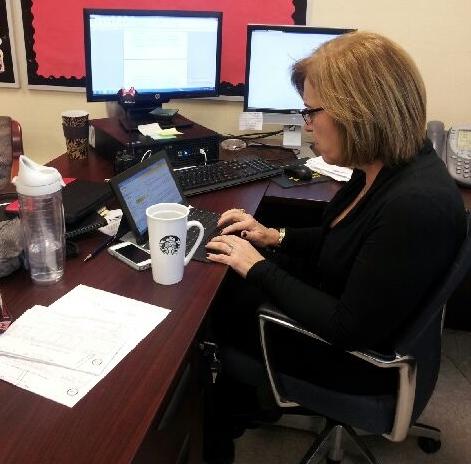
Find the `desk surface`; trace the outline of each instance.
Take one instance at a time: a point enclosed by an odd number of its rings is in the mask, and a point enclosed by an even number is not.
[[[35,304],[48,305],[80,283],[171,309],[171,314],[153,331],[108,375],[73,408],[68,408],[4,382],[0,382],[0,462],[5,463],[130,463],[136,454],[153,420],[161,414],[169,391],[178,374],[227,270],[226,266],[192,261],[186,268],[184,279],[177,285],[166,287],[153,283],[151,272],[137,272],[104,252],[85,264],[81,260],[104,238],[95,234],[80,241],[80,257],[67,261],[64,279],[51,287],[33,286],[27,272],[19,271],[1,281],[1,287],[5,303],[15,318]],[[269,185],[269,181],[261,181],[213,193],[200,195],[191,199],[193,205],[221,212],[232,207],[240,207],[254,214]],[[59,169],[62,175],[94,180],[101,180],[112,175],[110,162],[92,153],[87,160],[68,160],[64,155],[50,163]],[[287,194],[282,188],[278,194]],[[276,195],[276,187],[271,194]]]
[[[32,285],[27,271],[19,271],[1,281],[2,294],[11,313],[16,317],[35,304],[48,305],[80,283],[171,309],[171,314],[73,408],[68,408],[4,382],[0,382],[0,463],[53,463],[129,463],[137,453],[153,421],[161,416],[170,391],[196,338],[197,334],[227,270],[225,266],[192,261],[186,268],[183,281],[174,286],[166,287],[155,284],[150,272],[137,272],[104,252],[85,264],[82,260],[103,238],[96,234],[80,241],[81,256],[67,261],[63,281],[47,288]],[[288,189],[283,189],[268,181],[262,181],[191,198],[192,205],[221,212],[232,207],[241,207],[254,214],[263,198],[290,201],[316,200],[329,201],[339,187],[337,183],[316,184]],[[93,180],[101,180],[112,175],[110,162],[91,153],[86,161],[70,161],[64,155],[51,163],[64,175]]]

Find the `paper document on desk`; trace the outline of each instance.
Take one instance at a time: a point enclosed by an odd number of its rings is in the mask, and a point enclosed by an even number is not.
[[[104,217],[107,222],[107,225],[100,228],[98,230],[103,233],[109,236],[113,236],[117,233],[123,214],[121,209],[109,210]]]
[[[263,114],[260,112],[242,112],[239,116],[239,130],[262,130],[263,124]]]
[[[0,354],[0,378],[15,385],[70,407],[74,405],[103,378],[146,336],[169,314],[170,310],[82,285],[79,285],[54,303],[49,308],[35,307],[26,312],[32,311],[34,317],[41,314],[43,318],[54,322],[68,320],[68,324],[61,326],[62,332],[58,331],[48,345],[38,345],[38,350],[29,360],[25,356],[32,347],[30,338],[33,327],[28,327],[27,335],[19,330],[21,338],[27,342],[28,349],[23,349],[21,358],[17,353],[21,350],[14,344],[13,355]],[[77,361],[92,346],[99,346],[102,354],[107,354],[106,362],[101,363],[99,370],[88,369],[87,360],[85,362],[88,372],[57,364],[59,359],[67,365]],[[98,343],[91,341],[84,342],[84,347],[78,347],[72,355],[65,350],[63,341],[70,337],[71,342],[76,335],[68,330],[78,331],[83,337],[85,327],[89,328],[90,339],[96,337],[105,325],[110,333]],[[33,333],[33,341],[41,338]],[[28,315],[20,325],[25,321],[31,320]],[[10,341],[5,341],[2,345],[7,346]],[[39,356],[49,361],[40,361]],[[19,334],[13,333],[12,338]]]
[[[312,170],[324,175],[328,176],[338,181],[346,181],[350,180],[353,171],[350,168],[327,164],[323,159],[322,156],[316,156],[318,157],[311,158],[306,161],[306,165]]]
[[[152,124],[140,125],[139,124],[138,129],[141,134],[152,137],[154,139],[163,139],[174,138],[178,135],[182,135],[182,132],[180,132],[175,128],[162,129],[158,123],[150,123]]]
[[[0,356],[20,358],[95,374],[100,374],[123,344],[126,337],[126,333],[118,322],[105,319],[83,317],[77,310],[68,314],[52,311],[46,307],[35,306],[24,313],[20,318],[16,320],[0,338]]]

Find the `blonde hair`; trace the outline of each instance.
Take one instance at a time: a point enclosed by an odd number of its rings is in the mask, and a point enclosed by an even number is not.
[[[417,68],[410,56],[400,47],[390,40],[378,34],[363,32],[353,32],[341,36],[324,44],[308,57],[294,64],[292,72],[292,82],[302,95],[305,78],[318,93],[324,111],[333,118],[339,128],[343,157],[343,164],[347,166],[360,166],[379,159],[388,166],[406,162],[414,157],[423,144],[425,137],[426,111],[426,94],[423,81]]]

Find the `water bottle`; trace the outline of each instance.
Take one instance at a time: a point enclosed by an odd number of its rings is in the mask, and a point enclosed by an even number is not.
[[[65,239],[65,227],[61,188],[65,185],[59,172],[54,168],[40,165],[23,155],[19,160],[19,169],[18,176],[14,178],[13,182],[16,186],[20,207],[20,219],[23,236],[24,248],[32,279],[34,283],[45,285],[55,283],[62,278],[64,271]]]

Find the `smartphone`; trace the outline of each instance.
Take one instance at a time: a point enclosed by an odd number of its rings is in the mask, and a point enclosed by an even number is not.
[[[108,248],[108,252],[134,269],[141,271],[147,269],[151,267],[151,260],[150,253],[140,248],[133,243],[129,242],[123,242],[112,246]]]

